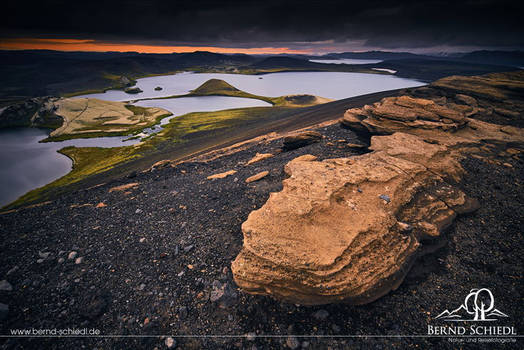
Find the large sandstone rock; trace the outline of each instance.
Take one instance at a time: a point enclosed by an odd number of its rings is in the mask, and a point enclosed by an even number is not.
[[[428,143],[413,135],[397,133],[391,136],[373,137],[371,148],[376,152],[353,158],[344,158],[314,161],[305,158],[292,160],[284,168],[290,178],[285,180],[281,192],[271,194],[270,198],[262,208],[252,212],[242,226],[244,237],[244,247],[232,265],[235,280],[241,288],[251,293],[270,295],[300,304],[321,304],[342,301],[358,304],[370,302],[398,287],[413,262],[423,251],[421,240],[437,238],[451,223],[457,214],[474,210],[477,203],[437,173],[428,168],[428,164],[440,164],[438,170],[447,169],[451,178],[459,175],[462,170],[458,162],[445,156],[447,147]]]

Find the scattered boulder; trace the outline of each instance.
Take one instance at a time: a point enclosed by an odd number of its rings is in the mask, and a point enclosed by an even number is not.
[[[250,165],[257,162],[273,157],[273,154],[269,153],[256,153],[256,155],[250,160],[246,163],[246,165]]]
[[[221,179],[234,174],[238,171],[235,170],[230,170],[225,172],[212,175],[208,176],[207,179],[210,180],[217,179]]]
[[[322,139],[322,135],[320,133],[313,131],[306,131],[295,135],[291,135],[284,138],[283,143],[283,147],[285,151],[293,150],[299,148],[318,142]]]
[[[269,171],[263,171],[261,172],[256,174],[252,176],[247,178],[245,181],[247,183],[249,183],[257,181],[265,177],[269,174]]]
[[[168,159],[164,159],[155,163],[150,167],[150,171],[154,171],[154,170],[170,166],[173,164],[173,161]]]
[[[365,145],[354,143],[347,143],[347,147],[357,149],[364,149],[368,147]]]
[[[139,185],[140,184],[136,182],[134,183],[130,183],[118,186],[112,187],[110,190],[109,188],[109,193],[114,192],[122,192],[133,188]]]

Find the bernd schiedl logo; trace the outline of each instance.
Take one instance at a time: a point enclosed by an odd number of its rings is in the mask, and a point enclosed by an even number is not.
[[[472,289],[465,299],[463,304],[459,307],[451,312],[447,309],[434,318],[447,321],[496,321],[501,317],[509,317],[509,316],[495,308],[495,301],[492,292],[486,288],[479,289]]]

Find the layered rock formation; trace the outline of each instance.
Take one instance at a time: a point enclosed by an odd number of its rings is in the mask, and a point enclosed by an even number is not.
[[[487,112],[484,100],[461,94],[452,98],[435,94],[433,99],[406,96],[387,98],[371,106],[348,110],[341,122],[343,126],[372,135],[370,148],[373,152],[358,156],[320,161],[309,155],[297,158],[286,164],[285,171],[290,177],[283,182],[283,191],[272,194],[263,207],[252,212],[242,226],[244,237],[243,248],[231,266],[236,283],[248,293],[270,295],[290,302],[304,304],[322,304],[342,301],[355,304],[368,303],[397,288],[417,257],[429,251],[441,241],[443,232],[450,226],[457,215],[475,210],[479,204],[460,190],[459,184],[463,174],[460,159],[473,153],[490,152],[489,143],[494,149],[507,146],[522,148],[524,136],[521,128],[495,124],[475,119],[477,115]],[[516,110],[521,112],[523,105],[521,101]],[[505,88],[501,85],[494,90]]]

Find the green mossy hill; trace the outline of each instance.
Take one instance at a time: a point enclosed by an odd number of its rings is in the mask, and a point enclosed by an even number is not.
[[[188,94],[185,95],[171,96],[165,98],[196,96],[212,96],[210,95],[237,97],[258,99],[269,103],[274,105],[276,104],[274,100],[275,98],[263,96],[256,95],[242,91],[222,80],[218,79],[210,79]]]
[[[210,79],[191,92],[194,94],[214,94],[221,93],[225,91],[232,92],[239,92],[241,91],[228,83],[222,80],[218,79]]]

